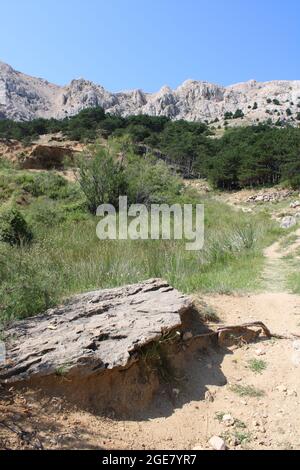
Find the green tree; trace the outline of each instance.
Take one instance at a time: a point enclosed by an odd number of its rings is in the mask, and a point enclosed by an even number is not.
[[[118,207],[118,200],[119,196],[125,195],[127,190],[127,185],[125,176],[123,163],[118,156],[113,155],[108,148],[95,147],[91,157],[86,156],[86,158],[82,160],[79,172],[79,182],[83,192],[85,194],[88,206],[91,213],[95,213],[99,205],[104,204],[111,204]]]

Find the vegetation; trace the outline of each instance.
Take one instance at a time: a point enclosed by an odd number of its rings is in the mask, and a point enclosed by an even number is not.
[[[239,213],[207,196],[202,196],[183,186],[182,182],[166,164],[148,155],[141,157],[129,149],[121,166],[119,158],[121,148],[124,144],[123,140],[112,143],[112,148],[103,152],[96,147],[90,153],[86,163],[87,168],[78,182],[69,182],[54,172],[42,172],[36,173],[4,168],[0,172],[2,206],[16,206],[21,219],[32,232],[31,243],[11,243],[8,239],[0,241],[0,321],[4,322],[14,318],[25,318],[51,307],[72,294],[95,289],[122,285],[153,277],[162,277],[184,292],[216,292],[249,291],[258,287],[258,280],[263,261],[262,248],[272,242],[279,229],[263,214],[253,215],[250,222],[247,215]],[[185,240],[144,240],[100,241],[96,235],[96,227],[99,220],[91,211],[99,201],[85,189],[87,181],[94,177],[103,183],[103,201],[112,199],[106,195],[105,183],[95,162],[102,164],[104,160],[107,165],[105,172],[112,177],[110,189],[116,194],[120,179],[127,187],[127,192],[130,202],[184,202],[205,204],[205,245],[203,250],[191,252],[185,250]],[[115,179],[116,174],[112,170],[119,169],[122,178]]]
[[[4,208],[1,208],[0,215],[0,242],[7,243],[11,245],[17,245],[19,246],[31,242],[33,235],[26,221],[19,210],[14,207],[9,207],[4,206]]]
[[[267,364],[265,361],[256,359],[253,359],[248,361],[248,365],[249,369],[255,373],[260,374],[267,368]]]
[[[94,143],[98,138],[127,140],[134,148],[136,155],[151,154],[174,167],[185,177],[208,177],[215,187],[222,189],[234,189],[276,184],[280,182],[286,182],[296,188],[300,187],[299,167],[300,141],[300,128],[285,127],[279,117],[275,127],[271,122],[243,128],[228,129],[220,139],[211,139],[212,130],[204,123],[194,123],[183,121],[171,121],[165,117],[154,117],[142,115],[124,118],[107,114],[100,108],[82,110],[78,115],[61,121],[40,119],[24,123],[0,120],[0,138],[20,139],[27,142],[42,134],[60,131],[71,139]],[[245,116],[239,108],[235,113],[225,112],[225,121]]]
[[[166,163],[156,159],[150,154],[143,158],[134,154],[133,147],[129,144],[127,145],[126,158],[120,152],[122,144],[113,142],[116,144],[108,148],[97,146],[90,149],[89,154],[89,158],[83,158],[81,162],[79,174],[79,182],[82,190],[86,197],[89,210],[95,215],[97,207],[101,204],[112,204],[117,208],[119,196],[127,195],[129,204],[144,204],[148,205],[152,203],[172,203],[175,197],[179,197],[183,188],[182,182],[174,173]]]
[[[163,117],[136,116],[125,118],[106,114],[100,109],[92,109],[64,121],[38,120],[27,123],[0,122],[0,137],[30,139],[39,134],[61,130],[72,139],[85,140],[94,142],[81,160],[78,181],[69,182],[54,171],[34,173],[17,169],[6,163],[0,163],[0,323],[15,318],[24,318],[42,311],[74,293],[135,282],[152,277],[163,277],[183,292],[213,292],[226,293],[259,289],[259,276],[263,263],[262,249],[273,241],[280,231],[265,213],[253,214],[250,221],[248,215],[237,212],[208,196],[200,196],[186,186],[178,175],[179,171],[186,176],[198,175],[208,177],[216,187],[230,189],[289,181],[296,187],[300,183],[299,168],[300,130],[292,128],[276,128],[264,125],[227,130],[221,139],[212,139],[207,125],[199,123],[173,122]],[[118,195],[128,195],[128,203],[205,203],[205,245],[203,250],[194,252],[185,251],[185,240],[168,241],[164,240],[100,241],[96,236],[97,217],[94,212],[100,203],[110,203],[117,205]],[[102,136],[107,140],[105,147],[94,144],[96,138]],[[213,312],[203,312],[208,317],[213,317]]]
[[[263,391],[252,386],[246,385],[233,385],[231,388],[232,391],[241,397],[250,397],[259,398],[264,396],[264,391]]]
[[[222,139],[217,142],[214,156],[207,161],[207,175],[215,186],[221,189],[237,189],[247,187],[255,187],[265,185],[273,185],[282,182],[288,182],[294,187],[299,187],[300,183],[299,173],[300,167],[300,129],[290,128],[274,128],[264,125],[252,127],[242,128],[228,130]]]

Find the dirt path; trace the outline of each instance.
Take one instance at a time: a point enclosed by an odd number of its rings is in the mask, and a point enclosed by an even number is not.
[[[32,392],[2,396],[0,407],[10,414],[13,430],[0,428],[0,443],[7,448],[26,448],[42,444],[44,448],[139,449],[178,449],[209,448],[208,440],[214,435],[223,436],[230,449],[300,449],[300,340],[287,339],[264,341],[220,352],[210,351],[206,354],[201,353],[190,366],[183,381],[168,391],[163,390],[150,410],[130,420],[120,420],[104,418],[72,406],[57,398],[39,398]],[[300,297],[286,292],[285,284],[286,264],[284,256],[300,246],[300,229],[296,239],[286,249],[278,242],[265,250],[266,266],[262,276],[266,292],[260,294],[240,296],[215,295],[204,298],[219,314],[223,323],[236,324],[247,321],[262,320],[273,332],[287,335],[300,334]],[[30,443],[21,439],[17,429],[26,430]],[[223,423],[223,417],[229,414],[231,418]]]
[[[286,278],[291,269],[291,262],[286,257],[296,252],[300,247],[300,228],[288,237],[284,237],[287,241],[290,237],[291,243],[284,247],[281,246],[284,240],[276,242],[265,250],[264,254],[266,259],[265,268],[262,275],[263,287],[266,292],[271,292],[278,293],[287,291]]]

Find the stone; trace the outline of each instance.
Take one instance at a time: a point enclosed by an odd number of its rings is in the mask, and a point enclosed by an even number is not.
[[[255,354],[258,356],[262,356],[266,354],[266,353],[263,349],[259,348],[255,350]]]
[[[185,332],[183,335],[183,341],[188,341],[193,338],[193,336],[192,332]]]
[[[281,385],[276,388],[279,392],[284,393],[288,392],[287,391],[287,387],[283,385]]]
[[[295,351],[292,355],[291,360],[292,364],[294,365],[292,366],[299,367],[300,365],[300,351]]]
[[[281,220],[280,227],[286,229],[290,228],[296,225],[297,223],[297,219],[293,216],[286,216]]]
[[[297,397],[297,392],[294,390],[287,390],[287,396],[290,397]]]
[[[297,223],[297,221],[296,217],[292,216],[286,216],[281,220],[280,227],[286,229],[288,229],[296,225]]]
[[[225,414],[222,419],[222,422],[228,427],[233,426],[235,422],[234,418],[229,414]]]
[[[300,340],[295,340],[292,345],[294,350],[299,351],[300,351]]]
[[[201,445],[197,445],[191,450],[194,451],[203,451],[204,449]]]
[[[205,393],[205,401],[209,403],[215,402],[214,401],[214,396],[208,389]]]
[[[209,441],[209,446],[210,444],[211,448],[217,451],[225,451],[226,449],[226,445],[224,440],[218,436],[213,436]]]
[[[142,283],[113,289],[107,289],[90,292],[73,297],[65,304],[37,316],[13,323],[6,329],[4,341],[6,345],[6,362],[0,365],[0,383],[10,383],[39,378],[59,373],[74,377],[88,377],[110,369],[126,367],[136,361],[136,351],[148,344],[161,338],[166,333],[181,328],[181,318],[192,309],[192,301],[165,282],[159,279],[152,279]]]

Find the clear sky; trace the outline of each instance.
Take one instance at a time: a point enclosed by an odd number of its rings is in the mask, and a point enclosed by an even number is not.
[[[0,60],[8,63],[18,70],[60,84],[66,84],[73,78],[83,77],[94,81],[113,91],[124,89],[141,88],[147,91],[155,91],[165,84],[175,87],[188,78],[209,81],[226,85],[251,79],[263,80],[280,79],[300,79],[300,0],[0,0]]]

